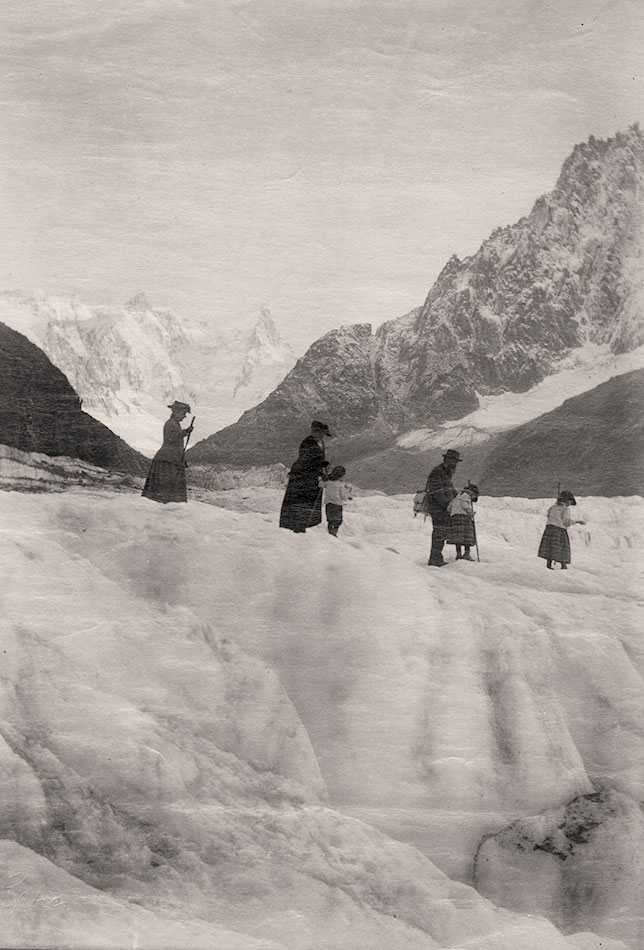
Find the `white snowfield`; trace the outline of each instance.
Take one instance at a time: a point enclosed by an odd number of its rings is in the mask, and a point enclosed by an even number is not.
[[[323,950],[599,950],[642,947],[642,816],[636,805],[644,796],[644,707],[641,578],[644,531],[643,499],[579,499],[574,513],[588,524],[570,529],[574,563],[567,572],[547,571],[535,554],[549,501],[480,498],[477,517],[481,562],[426,567],[431,525],[411,516],[411,497],[363,496],[348,504],[338,540],[320,527],[299,536],[276,528],[281,491],[245,487],[216,495],[227,508],[198,503],[162,506],[136,496],[84,491],[33,495],[0,491],[0,624],[0,944],[4,947],[104,947]],[[558,808],[594,792],[597,804],[587,824],[557,841],[575,860],[542,852],[547,829],[562,825]],[[521,863],[521,848],[532,855],[540,833],[540,864]],[[475,881],[498,902],[521,912],[494,906],[467,884]],[[533,816],[514,838],[507,825]],[[569,902],[556,902],[557,884]]]

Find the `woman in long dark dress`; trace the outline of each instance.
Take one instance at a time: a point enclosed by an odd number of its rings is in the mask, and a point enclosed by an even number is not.
[[[186,469],[184,457],[184,441],[192,431],[192,425],[182,430],[180,423],[190,411],[190,405],[175,400],[170,406],[172,417],[164,424],[163,435],[163,445],[154,457],[142,492],[143,496],[161,503],[178,502],[187,502]]]
[[[298,458],[291,467],[287,486],[281,509],[279,526],[301,534],[308,528],[320,524],[322,519],[322,493],[319,486],[319,479],[328,464],[325,457],[324,437],[332,437],[326,424],[314,420],[311,426],[311,434],[300,443]]]

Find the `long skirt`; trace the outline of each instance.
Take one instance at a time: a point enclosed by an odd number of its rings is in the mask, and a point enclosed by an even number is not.
[[[466,515],[462,514],[454,514],[450,518],[449,530],[447,540],[448,544],[471,547],[476,545],[476,538],[474,525],[474,521]]]
[[[154,459],[152,463],[142,492],[143,496],[161,503],[178,502],[187,502],[186,472],[184,463],[179,464]]]
[[[542,536],[538,552],[538,556],[543,559],[556,561],[566,565],[571,562],[571,552],[569,538],[567,530],[561,527],[547,524]]]
[[[318,484],[318,475],[310,476],[292,475],[289,479],[281,508],[279,526],[300,533],[305,532],[307,528],[320,524],[322,520],[322,492]]]

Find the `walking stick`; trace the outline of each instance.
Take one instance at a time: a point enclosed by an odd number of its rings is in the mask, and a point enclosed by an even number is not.
[[[322,502],[321,501],[323,490],[322,486],[319,491],[313,506],[310,511],[309,518],[307,522],[306,528],[311,527],[311,522],[314,512],[317,507],[318,501]]]
[[[196,416],[193,416],[189,429],[188,435],[185,441],[183,449],[183,455],[185,458],[185,453],[188,445],[194,424]]]

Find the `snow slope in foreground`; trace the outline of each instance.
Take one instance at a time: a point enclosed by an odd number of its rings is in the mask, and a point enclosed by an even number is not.
[[[337,542],[319,528],[300,537],[275,529],[279,492],[248,489],[225,493],[225,504],[259,511],[226,510],[196,503],[161,507],[138,497],[82,492],[43,496],[0,493],[1,524],[3,689],[0,693],[0,837],[4,838],[0,933],[6,946],[112,946],[131,937],[140,946],[285,947],[302,949],[475,947],[487,950],[600,946],[592,934],[566,940],[547,922],[496,909],[463,884],[452,882],[418,851],[331,807],[351,808],[401,839],[414,824],[424,832],[419,842],[429,854],[436,830],[436,850],[471,855],[482,830],[497,830],[513,817],[552,807],[601,786],[640,796],[644,758],[641,691],[642,652],[633,611],[635,561],[641,552],[643,501],[589,500],[580,505],[590,524],[573,538],[574,568],[566,574],[546,572],[533,554],[543,518],[543,503],[486,498],[478,512],[483,562],[431,571],[424,566],[429,528],[409,515],[409,499],[378,497],[355,500]]]

